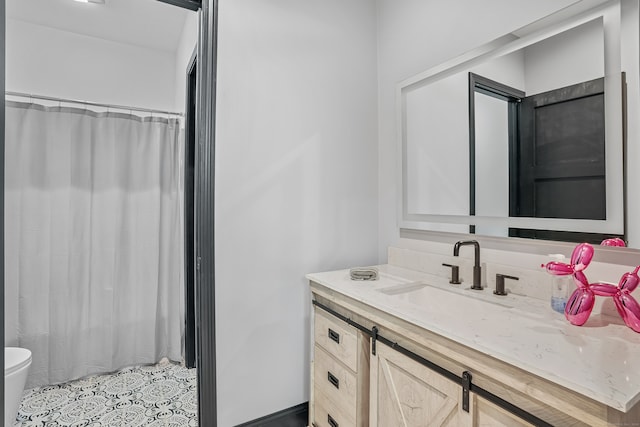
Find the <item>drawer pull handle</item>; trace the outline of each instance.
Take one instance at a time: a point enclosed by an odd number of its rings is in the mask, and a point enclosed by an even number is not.
[[[340,337],[339,333],[335,332],[330,327],[328,330],[328,337],[332,340],[339,344],[340,342]]]
[[[328,371],[327,373],[328,375],[328,380],[332,385],[338,389],[339,389],[339,379],[332,374],[332,373]]]
[[[328,414],[328,424],[332,427],[339,427],[339,424],[332,418],[330,414]]]

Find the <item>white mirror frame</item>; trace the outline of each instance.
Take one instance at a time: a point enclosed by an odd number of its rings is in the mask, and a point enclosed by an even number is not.
[[[398,83],[396,90],[397,130],[399,170],[398,185],[398,226],[405,229],[447,231],[448,224],[506,227],[613,234],[625,234],[624,209],[624,191],[612,191],[624,187],[623,161],[623,125],[622,102],[621,7],[620,0],[613,0],[587,10],[572,11],[568,8],[547,17],[515,32],[520,38],[513,40],[514,35],[510,34],[488,43],[465,54]],[[607,220],[586,220],[547,218],[415,214],[408,212],[407,181],[406,96],[411,91],[459,72],[466,71],[488,60],[508,54],[598,18],[603,20],[605,56],[605,108],[606,204]]]

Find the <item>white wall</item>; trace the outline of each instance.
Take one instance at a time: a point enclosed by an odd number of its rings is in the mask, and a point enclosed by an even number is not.
[[[397,191],[398,164],[396,133],[395,89],[396,83],[508,33],[569,4],[571,0],[549,0],[532,2],[524,0],[491,0],[480,2],[466,2],[410,0],[377,0],[378,10],[378,46],[379,170],[379,261],[385,261],[387,248],[399,235],[396,212],[399,195]]]
[[[405,119],[407,186],[407,214],[458,215],[465,216],[469,214],[469,138],[468,118],[469,114],[468,91],[469,82],[468,71],[460,71],[424,85],[411,86],[402,90],[405,95]],[[471,72],[524,91],[525,77],[523,51],[518,51],[511,54],[497,58],[472,68]],[[500,195],[493,189],[490,197],[485,199],[485,206],[492,205],[498,196],[502,205],[508,205],[508,180],[507,191]],[[490,160],[486,167],[497,163],[497,158],[487,155],[476,159],[476,174],[481,173],[483,165],[477,161]],[[496,215],[498,211],[477,209],[483,205],[476,204],[476,215]],[[483,118],[479,114],[476,118],[476,127],[481,126]],[[482,202],[487,194],[477,193],[477,201]],[[500,159],[507,156],[508,147],[506,145]],[[501,216],[508,216],[508,211],[502,212]],[[508,162],[501,167],[508,168]]]
[[[597,19],[525,48],[526,94],[532,95],[597,78],[604,77],[604,51],[603,24],[602,19]]]
[[[309,397],[309,326],[310,298],[305,273],[376,263],[377,238],[376,53],[375,4],[369,0],[330,0],[303,2],[296,0],[224,0],[219,3],[218,84],[216,151],[216,286],[217,380],[219,426],[227,427],[305,402]]]
[[[476,92],[474,100],[475,107],[475,152],[476,158],[475,167],[476,215],[504,217],[509,216],[509,155],[508,112],[508,102],[500,99]],[[479,225],[476,229],[476,233],[483,234],[490,231],[506,237],[508,233],[506,228],[495,227],[491,231]]]
[[[175,56],[175,76],[176,80],[175,85],[175,102],[174,111],[183,112],[185,108],[186,96],[186,74],[188,65],[197,44],[198,34],[199,16],[197,12],[189,12],[186,16],[178,46]]]
[[[471,72],[498,82],[516,89],[526,92],[526,82],[525,59],[524,50],[519,50],[510,54],[495,58],[475,66],[471,70]]]
[[[408,88],[405,94],[406,104],[407,214],[458,215],[469,215],[469,159],[468,155],[469,141],[469,127],[459,125],[468,120],[468,75],[463,71],[416,89]]]
[[[6,90],[96,102],[173,111],[175,103],[175,58],[172,52],[157,50],[95,38],[7,18],[6,29]]]

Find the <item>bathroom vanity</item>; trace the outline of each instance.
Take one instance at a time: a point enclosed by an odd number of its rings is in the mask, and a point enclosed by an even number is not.
[[[640,425],[640,368],[640,337],[613,316],[598,316],[584,327],[572,326],[543,299],[519,295],[495,296],[488,287],[481,291],[471,290],[469,281],[453,287],[444,276],[383,264],[377,281],[351,281],[348,270],[309,274],[313,304],[312,317],[313,325],[309,425],[320,427],[373,426],[520,426],[538,425],[575,426]]]
[[[582,327],[574,326],[550,307],[551,278],[540,266],[550,260],[546,254],[562,252],[569,257],[571,247],[525,242],[522,238],[599,243],[604,237],[634,235],[638,223],[625,218],[625,179],[623,141],[638,142],[638,129],[626,117],[637,117],[638,35],[639,1],[632,0],[580,2],[415,75],[399,79],[408,67],[400,63],[394,101],[384,101],[382,110],[396,119],[392,127],[382,113],[383,143],[395,129],[396,156],[386,160],[385,169],[397,170],[396,213],[401,237],[409,238],[402,248],[389,248],[388,264],[380,267],[379,281],[351,281],[348,270],[309,274],[312,301],[310,425],[318,427],[370,426],[640,426],[640,335],[627,328],[610,301],[599,301],[589,321]],[[615,282],[639,263],[637,253],[611,252],[608,263],[591,262],[588,273],[590,280]],[[477,244],[472,258],[468,240],[453,244],[452,239],[468,239],[469,234],[498,236],[480,258]],[[557,110],[540,108],[568,107],[560,93],[571,94],[571,108],[587,117],[568,126]],[[591,134],[598,142],[597,155],[583,150],[585,124],[600,123]],[[590,86],[598,93],[598,109],[579,107]],[[585,170],[597,164],[598,173],[578,173],[578,153],[585,154]],[[552,143],[533,141],[544,133]],[[588,215],[583,206],[603,209]],[[536,104],[536,116],[529,110],[528,103]],[[560,212],[562,205],[578,211]],[[391,210],[382,213],[387,218],[394,218]],[[411,45],[392,47],[409,51]]]

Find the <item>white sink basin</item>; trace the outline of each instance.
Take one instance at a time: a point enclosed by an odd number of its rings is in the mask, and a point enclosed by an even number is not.
[[[450,304],[455,304],[457,299],[461,298],[466,298],[471,299],[480,305],[489,304],[507,308],[514,308],[505,301],[498,300],[499,297],[486,290],[482,291],[478,291],[461,288],[452,288],[448,289],[417,281],[419,282],[409,282],[378,289],[378,291],[397,301],[401,301],[421,306],[427,308],[430,306],[440,306]]]

